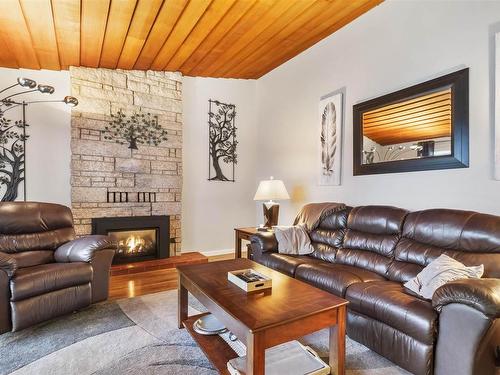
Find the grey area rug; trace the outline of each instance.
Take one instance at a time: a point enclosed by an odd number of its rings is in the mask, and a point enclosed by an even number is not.
[[[177,329],[176,325],[177,301],[177,291],[170,291],[133,298],[98,304],[76,313],[15,333],[0,334],[0,374],[75,375],[94,374],[98,375],[171,374],[192,374],[201,375],[217,373],[186,331]],[[347,337],[347,374],[352,375],[390,375],[409,374],[377,354]],[[305,337],[299,341],[310,346],[326,359],[328,351],[328,332],[324,330]],[[204,310],[198,301],[190,298],[190,314],[195,314]]]

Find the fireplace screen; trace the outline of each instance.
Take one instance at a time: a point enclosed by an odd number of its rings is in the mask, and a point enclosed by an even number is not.
[[[128,257],[156,255],[156,250],[157,246],[156,241],[156,229],[148,229],[144,230],[116,231],[109,231],[108,234],[117,242],[118,246],[116,255],[122,257]]]
[[[139,216],[100,218],[92,218],[92,233],[94,234],[111,236],[117,244],[118,249],[113,259],[113,264],[125,263],[167,258],[169,256],[170,244],[170,221],[169,216],[159,215],[154,216]]]

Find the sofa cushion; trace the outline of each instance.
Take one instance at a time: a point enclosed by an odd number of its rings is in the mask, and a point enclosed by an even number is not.
[[[313,230],[309,233],[312,244],[315,250],[310,256],[333,263],[338,249],[342,244],[346,229],[348,215],[351,209],[350,207],[346,207],[346,209],[335,212],[321,220],[317,228]]]
[[[388,271],[388,278],[395,281],[405,282],[416,276],[423,268],[442,254],[449,256],[468,266],[474,266],[480,264],[484,265],[484,277],[500,278],[500,217],[468,211],[445,209],[429,209],[408,214],[403,227],[402,237],[395,249],[395,258]]]
[[[308,256],[296,256],[284,254],[274,253],[263,253],[259,258],[259,263],[288,275],[294,277],[297,266],[304,263],[313,262],[317,260]]]
[[[345,264],[362,268],[375,272],[382,276],[385,276],[393,257],[395,248],[401,233],[404,219],[409,211],[399,208],[387,206],[360,206],[352,209],[349,214],[347,223],[347,227],[342,246],[336,253],[335,263]]]
[[[11,301],[18,301],[50,292],[74,286],[88,283],[91,281],[93,272],[90,264],[86,263],[67,263],[61,264],[55,263],[47,264],[19,269],[10,283],[11,295]]]
[[[345,297],[350,302],[349,308],[371,318],[384,323],[412,337],[425,344],[432,344],[435,338],[437,329],[437,313],[433,308],[430,302],[419,298],[406,292],[404,287],[399,283],[388,281],[374,281],[354,284],[348,287]]]
[[[48,250],[54,250],[61,245],[75,238],[75,232],[73,226],[73,219],[71,210],[68,207],[58,204],[33,202],[0,202],[0,251],[8,253],[14,253],[27,251]]]
[[[318,261],[300,264],[296,269],[295,274],[296,278],[307,282],[319,288],[327,291],[344,298],[346,290],[350,285],[361,282],[377,280],[384,280],[384,278],[373,272],[352,266],[333,264]]]
[[[19,269],[20,268],[30,267],[43,264],[52,263],[54,262],[54,251],[50,250],[38,250],[36,251],[29,251],[18,253],[12,253],[11,255],[16,261]]]

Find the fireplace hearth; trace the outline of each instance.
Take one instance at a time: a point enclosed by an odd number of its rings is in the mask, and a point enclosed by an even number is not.
[[[169,255],[170,239],[169,228],[170,230],[169,216],[160,216],[113,217],[107,218],[96,218],[92,219],[92,234],[110,235],[118,245],[116,254],[113,260],[113,264],[120,264],[132,262],[167,258]]]

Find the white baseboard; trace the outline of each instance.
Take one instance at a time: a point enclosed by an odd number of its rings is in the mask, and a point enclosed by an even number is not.
[[[212,256],[225,255],[234,253],[234,249],[222,249],[218,250],[216,249],[214,250],[207,250],[203,251],[195,250],[190,250],[182,251],[181,254],[184,254],[194,252],[198,252],[205,256]]]
[[[214,250],[198,251],[205,256],[217,256],[221,255],[234,254],[234,249],[222,249],[218,250]]]

